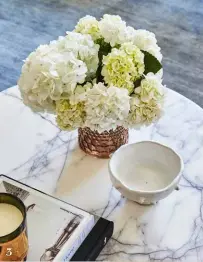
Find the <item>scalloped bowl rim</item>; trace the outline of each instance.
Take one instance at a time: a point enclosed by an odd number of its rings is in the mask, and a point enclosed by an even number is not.
[[[171,188],[174,184],[177,184],[179,180],[184,169],[184,163],[181,156],[173,149],[170,147],[166,145],[155,141],[149,140],[143,140],[145,141],[141,141],[124,145],[122,146],[113,153],[109,161],[108,167],[109,169],[110,174],[123,186],[128,190],[132,192],[134,192],[142,194],[146,194],[159,193],[164,192]],[[137,190],[133,189],[128,186],[113,172],[112,171],[112,167],[113,157],[114,159],[119,152],[124,148],[136,145],[137,144],[141,144],[143,143],[149,143],[156,144],[162,147],[164,147],[171,151],[172,153],[178,157],[180,166],[180,171],[172,181],[172,182],[167,185],[166,187],[156,190]]]

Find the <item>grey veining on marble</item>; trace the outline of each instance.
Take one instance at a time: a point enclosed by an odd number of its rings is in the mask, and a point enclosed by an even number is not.
[[[78,19],[87,14],[93,15],[99,18],[105,13],[116,14],[120,15],[128,24],[137,28],[143,28],[154,32],[157,36],[160,47],[161,46],[164,58],[163,62],[164,68],[164,81],[167,86],[177,91],[196,102],[203,107],[203,25],[203,4],[202,0],[121,0],[26,0],[0,0],[0,91],[16,84],[22,64],[22,60],[34,49],[39,45],[54,39],[59,35],[63,35],[68,30],[72,30]]]

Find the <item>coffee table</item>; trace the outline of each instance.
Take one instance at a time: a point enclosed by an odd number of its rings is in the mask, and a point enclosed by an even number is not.
[[[183,157],[185,165],[183,176],[180,182],[179,191],[175,191],[169,196],[155,205],[149,206],[141,206],[124,198],[112,187],[108,173],[108,160],[97,159],[86,155],[79,149],[77,142],[77,132],[61,132],[54,122],[54,117],[47,114],[35,114],[28,108],[23,105],[17,87],[14,87],[0,93],[0,118],[1,122],[0,133],[0,172],[31,186],[60,197],[71,203],[115,222],[115,228],[114,235],[97,260],[130,261],[142,262],[149,261],[177,261],[198,262],[203,261],[203,110],[188,99],[169,89],[166,101],[165,114],[160,121],[156,124],[138,131],[130,131],[130,142],[145,140],[153,140],[161,142],[174,148]]]

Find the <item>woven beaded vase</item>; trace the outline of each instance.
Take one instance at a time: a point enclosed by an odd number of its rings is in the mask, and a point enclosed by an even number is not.
[[[97,131],[93,131],[89,128],[79,128],[78,131],[78,139],[80,148],[86,153],[99,158],[109,158],[112,153],[116,151],[119,147],[127,143],[128,141],[128,130],[123,127],[119,126],[114,130],[106,131],[102,133],[98,133]]]

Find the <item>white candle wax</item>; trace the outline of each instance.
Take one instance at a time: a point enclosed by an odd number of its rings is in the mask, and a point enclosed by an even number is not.
[[[9,204],[4,203],[0,203],[0,237],[7,235],[14,231],[19,227],[23,220],[23,216],[20,210],[14,206]]]

